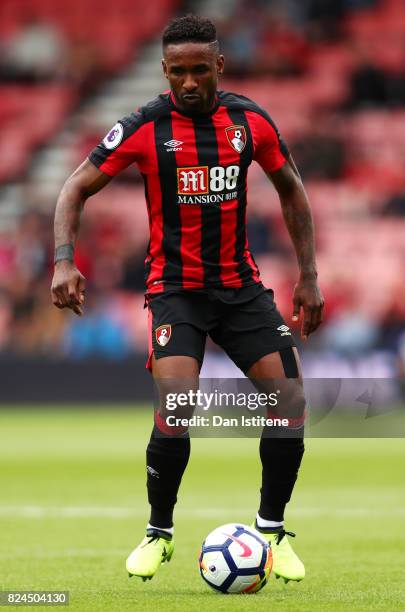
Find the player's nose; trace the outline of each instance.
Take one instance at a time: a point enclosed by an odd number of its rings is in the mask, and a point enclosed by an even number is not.
[[[198,84],[192,75],[187,75],[185,79],[183,84],[183,88],[188,92],[191,92],[198,88]]]

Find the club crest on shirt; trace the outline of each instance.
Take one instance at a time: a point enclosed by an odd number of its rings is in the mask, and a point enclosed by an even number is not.
[[[241,153],[244,149],[246,145],[247,140],[245,127],[240,125],[232,125],[232,126],[225,128],[226,135],[229,143],[234,150],[238,153]]]
[[[155,329],[155,334],[156,340],[159,345],[163,347],[166,346],[169,341],[171,337],[171,325],[169,324],[164,324]]]
[[[111,150],[117,147],[120,143],[122,139],[123,135],[123,126],[120,122],[116,123],[103,140],[103,144],[107,149]]]

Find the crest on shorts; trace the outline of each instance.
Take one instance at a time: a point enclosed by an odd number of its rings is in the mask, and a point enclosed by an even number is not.
[[[164,324],[155,329],[155,334],[156,340],[159,345],[163,347],[166,346],[169,341],[171,337],[171,325],[169,324]]]
[[[247,140],[245,127],[240,125],[233,125],[225,129],[227,138],[229,143],[232,147],[237,153],[241,153],[244,149],[246,145]]]

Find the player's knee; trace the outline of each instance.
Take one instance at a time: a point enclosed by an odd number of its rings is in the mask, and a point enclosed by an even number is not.
[[[277,411],[279,415],[285,418],[297,420],[304,419],[306,403],[304,392],[302,385],[297,381],[292,382],[286,385],[279,397],[279,403],[278,401]]]
[[[293,389],[289,407],[290,416],[295,418],[299,418],[304,416],[306,403],[305,397],[303,389],[301,385],[295,385],[294,391]]]
[[[182,379],[168,378],[156,380],[159,397],[159,402],[158,410],[162,418],[166,419],[169,417],[179,419],[187,419],[192,418],[195,406],[192,400],[198,388],[198,379]]]

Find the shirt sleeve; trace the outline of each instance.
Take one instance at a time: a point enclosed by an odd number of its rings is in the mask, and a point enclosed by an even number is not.
[[[254,148],[254,152],[253,159],[259,163],[265,172],[274,172],[282,167],[289,157],[289,151],[273,121],[267,116],[263,116],[257,113],[250,113],[249,122],[253,136]]]
[[[90,161],[100,170],[110,176],[114,176],[133,163],[139,163],[143,155],[142,129],[145,124],[141,113],[136,112],[118,121],[110,130],[102,141],[93,150],[88,156]]]

